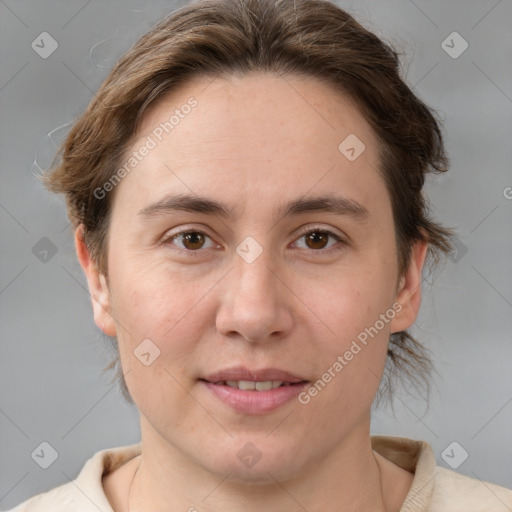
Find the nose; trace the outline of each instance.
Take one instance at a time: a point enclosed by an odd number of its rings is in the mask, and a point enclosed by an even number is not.
[[[216,327],[221,334],[232,339],[239,337],[251,342],[263,343],[280,339],[287,336],[292,329],[293,321],[292,309],[293,305],[293,294],[287,287],[285,278],[275,265],[270,268],[270,255],[265,251],[254,261],[249,263],[235,253],[232,269],[226,277],[220,290],[220,301],[216,318]]]

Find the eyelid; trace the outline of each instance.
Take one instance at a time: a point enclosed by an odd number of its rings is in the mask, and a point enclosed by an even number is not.
[[[332,235],[340,240],[348,240],[348,237],[335,231],[330,227],[312,224],[300,228],[295,236],[298,237],[302,236],[311,232],[317,231],[324,232],[328,233],[328,234]]]
[[[171,239],[185,233],[194,232],[198,232],[206,235],[212,238],[208,233],[209,229],[205,226],[196,224],[194,225],[183,225],[178,227],[176,232],[170,233],[174,228],[169,229],[162,235],[161,240],[163,241]]]

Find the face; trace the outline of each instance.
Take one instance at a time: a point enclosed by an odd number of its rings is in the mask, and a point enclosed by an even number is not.
[[[259,74],[191,82],[162,100],[146,114],[127,158],[136,158],[115,188],[108,249],[108,283],[97,271],[78,240],[79,255],[91,288],[96,322],[108,335],[117,336],[126,384],[140,412],[143,443],[213,473],[254,482],[267,481],[269,471],[276,479],[291,477],[337,454],[349,439],[368,439],[369,413],[382,373],[390,334],[412,325],[419,306],[419,282],[426,246],[415,246],[408,273],[398,277],[396,245],[390,198],[379,172],[377,139],[356,107],[338,92],[313,79]]]

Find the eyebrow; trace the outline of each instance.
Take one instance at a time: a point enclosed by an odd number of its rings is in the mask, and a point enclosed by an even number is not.
[[[325,195],[316,197],[302,198],[290,201],[281,206],[277,214],[278,217],[294,216],[306,213],[317,212],[325,212],[345,216],[361,222],[368,218],[369,212],[364,206],[352,199],[343,196]],[[230,219],[234,217],[235,210],[208,198],[195,195],[180,194],[182,195],[168,195],[140,210],[137,215],[147,218],[163,215],[177,211],[181,211],[219,216],[225,219]]]

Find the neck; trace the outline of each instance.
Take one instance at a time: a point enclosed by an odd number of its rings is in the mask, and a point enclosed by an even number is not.
[[[369,424],[353,431],[332,451],[318,460],[303,464],[294,473],[285,476],[269,469],[256,483],[237,477],[236,468],[226,474],[213,473],[173,447],[149,428],[141,429],[143,450],[130,490],[129,511],[153,512],[157,510],[180,510],[194,512],[228,512],[235,511],[254,512],[269,509],[275,512],[288,512],[291,508],[317,512],[333,509],[333,504],[342,512],[385,511],[380,467],[371,447]],[[300,461],[300,448],[295,459]]]

